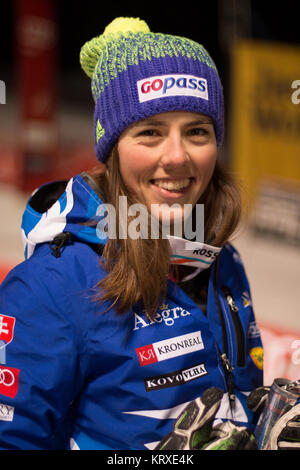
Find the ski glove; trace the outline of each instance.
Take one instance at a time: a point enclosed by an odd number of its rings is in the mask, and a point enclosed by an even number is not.
[[[164,437],[154,450],[237,450],[241,449],[246,450],[253,450],[257,448],[254,436],[246,427],[238,426],[229,421],[223,422],[212,428],[213,421],[220,406],[223,395],[223,391],[215,387],[205,390],[202,396],[189,403],[177,419],[174,425],[173,431]]]

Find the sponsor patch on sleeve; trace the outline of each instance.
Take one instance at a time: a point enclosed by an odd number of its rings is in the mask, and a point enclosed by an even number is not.
[[[153,363],[162,361],[204,349],[204,345],[202,339],[200,330],[188,334],[171,338],[140,347],[135,349],[141,366],[145,366]]]
[[[264,352],[262,347],[255,347],[250,350],[250,355],[254,363],[258,369],[263,370],[263,362]]]
[[[11,421],[13,420],[14,412],[14,408],[15,407],[0,403],[0,421]]]
[[[160,390],[166,388],[178,386],[199,378],[200,377],[207,375],[207,371],[203,362],[187,369],[174,371],[163,375],[151,377],[144,379],[144,383],[145,389],[148,392],[156,390]]]
[[[0,339],[1,343],[0,344],[0,349],[2,343],[2,347],[7,345],[12,341],[13,337],[14,328],[15,322],[15,318],[10,316],[0,314]]]
[[[0,394],[3,395],[13,398],[15,398],[16,395],[18,391],[19,383],[19,376],[20,370],[15,368],[11,368],[6,366],[0,366]]]

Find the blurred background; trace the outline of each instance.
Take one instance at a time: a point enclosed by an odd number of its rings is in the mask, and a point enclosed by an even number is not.
[[[93,146],[93,103],[90,90],[90,81],[79,67],[79,51],[84,42],[101,33],[116,16],[130,16],[143,18],[153,31],[187,36],[203,44],[214,58],[224,86],[226,121],[225,142],[220,156],[240,180],[247,217],[243,228],[234,241],[245,265],[250,283],[256,316],[263,336],[265,349],[265,380],[270,381],[274,375],[295,378],[300,378],[300,103],[300,1],[273,2],[257,0],[211,0],[207,2],[111,2],[103,6],[104,2],[87,0],[83,3],[69,0],[8,0],[1,3],[0,106],[0,283],[10,268],[23,261],[20,225],[27,198],[37,186],[51,180],[69,178],[96,163]]]

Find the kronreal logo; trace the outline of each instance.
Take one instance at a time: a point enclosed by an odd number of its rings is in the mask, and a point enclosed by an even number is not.
[[[144,381],[144,385],[147,392],[177,386],[189,382],[207,374],[207,371],[204,363],[202,363],[192,367],[188,369],[183,370],[179,370],[163,375],[147,378]]]
[[[200,330],[185,335],[179,336],[144,346],[135,349],[141,366],[145,366],[153,363],[162,361],[204,349],[204,345],[202,339]]]
[[[173,96],[192,96],[208,100],[207,81],[206,79],[190,75],[170,74],[172,75],[163,75],[146,78],[138,81],[137,82],[139,101],[143,102],[159,98]]]

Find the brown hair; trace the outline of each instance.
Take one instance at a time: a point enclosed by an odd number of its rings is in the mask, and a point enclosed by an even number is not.
[[[151,238],[117,239],[108,238],[103,250],[100,262],[107,274],[98,284],[99,291],[96,298],[100,301],[112,301],[118,313],[124,313],[133,307],[138,301],[142,301],[147,316],[153,319],[158,307],[165,297],[168,277],[172,268],[170,264],[170,249],[168,240],[163,238],[155,239]],[[217,161],[212,177],[208,186],[198,202],[204,204],[204,242],[216,246],[221,246],[225,244],[235,231],[239,223],[241,215],[241,201],[238,186],[230,173],[221,162]],[[88,172],[96,183],[102,196],[103,201],[111,204],[115,207],[117,219],[117,228],[116,233],[118,233],[119,196],[127,196],[127,207],[136,202],[135,197],[129,193],[122,179],[119,169],[119,159],[116,145],[107,161],[107,167],[96,167]]]

